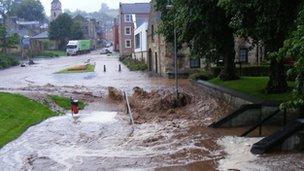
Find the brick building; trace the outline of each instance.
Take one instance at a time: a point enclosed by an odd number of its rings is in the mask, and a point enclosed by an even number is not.
[[[118,27],[119,33],[118,31],[119,39],[119,51],[121,56],[125,56],[130,55],[134,52],[134,31],[137,27],[141,26],[144,22],[148,21],[150,9],[150,4],[148,3],[120,3],[118,20]]]

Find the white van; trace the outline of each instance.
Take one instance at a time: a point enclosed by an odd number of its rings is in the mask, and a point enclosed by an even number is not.
[[[66,50],[67,56],[73,55],[77,55],[77,54],[79,50],[79,41],[75,40],[73,41],[69,41],[67,45],[67,49]]]

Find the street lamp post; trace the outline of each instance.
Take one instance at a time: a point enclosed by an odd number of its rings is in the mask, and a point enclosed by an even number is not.
[[[179,74],[178,67],[177,50],[177,33],[175,20],[176,18],[176,14],[175,12],[175,17],[173,21],[174,21],[174,57],[175,63],[174,61],[175,69],[175,82],[176,98],[177,101],[176,102],[177,104],[175,105],[178,105],[179,101],[179,81],[178,72]],[[175,7],[172,4],[171,0],[168,0],[167,3],[167,4],[166,8],[168,9],[172,9]]]

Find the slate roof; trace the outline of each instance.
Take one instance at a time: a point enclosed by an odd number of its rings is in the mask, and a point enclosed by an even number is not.
[[[150,11],[150,3],[121,3],[120,6],[120,12],[124,14],[132,14],[145,13],[149,13]]]
[[[32,37],[31,39],[48,39],[48,31],[44,31],[46,32],[43,32],[39,34]]]

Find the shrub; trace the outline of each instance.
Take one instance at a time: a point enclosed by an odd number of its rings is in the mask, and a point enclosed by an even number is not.
[[[145,61],[141,61],[133,59],[130,57],[120,57],[121,62],[127,66],[131,71],[143,71],[148,69],[148,65],[143,62]]]
[[[17,66],[19,64],[18,60],[17,60],[14,58],[6,54],[0,54],[0,69],[9,68],[7,67],[13,66]]]
[[[210,72],[202,71],[198,71],[200,72],[196,72],[190,75],[189,78],[189,79],[194,80],[202,80],[207,81],[212,79],[215,78],[214,74],[213,74]]]

